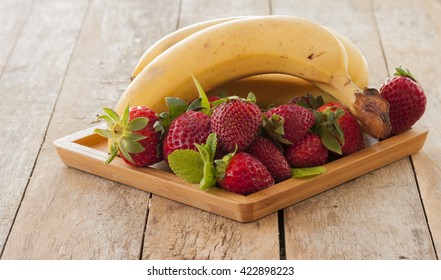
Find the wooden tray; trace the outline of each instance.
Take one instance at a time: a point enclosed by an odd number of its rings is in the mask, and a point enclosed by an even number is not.
[[[327,172],[318,176],[302,179],[290,179],[253,194],[246,196],[228,192],[218,188],[212,188],[206,191],[200,190],[198,185],[187,183],[170,172],[164,163],[145,168],[135,168],[124,163],[120,158],[116,158],[111,164],[107,165],[103,163],[107,156],[107,140],[92,132],[97,127],[93,127],[56,140],[54,144],[61,159],[66,165],[124,184],[168,198],[207,211],[241,222],[250,222],[332,188],[336,186],[419,151],[422,148],[429,130],[425,128],[414,128],[406,132],[383,141],[379,142],[368,140],[368,148],[325,165]]]

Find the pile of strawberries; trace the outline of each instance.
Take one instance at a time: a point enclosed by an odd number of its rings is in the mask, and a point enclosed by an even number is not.
[[[106,115],[98,117],[106,121],[109,129],[95,129],[96,133],[112,140],[111,151],[107,164],[118,155],[128,164],[139,167],[152,165],[164,160],[176,175],[192,183],[199,183],[202,190],[216,186],[245,196],[293,177],[293,170],[305,170],[314,175],[324,172],[323,165],[332,160],[357,152],[365,147],[364,137],[358,121],[347,108],[336,102],[323,103],[323,99],[307,95],[295,98],[288,103],[263,110],[256,103],[254,95],[250,94],[246,100],[235,97],[207,97],[195,79],[200,98],[189,104],[180,99],[171,97],[166,99],[170,111],[159,114],[145,107],[127,107],[121,118],[113,110],[105,108]],[[426,101],[424,93],[418,83],[407,75],[401,75],[387,80],[380,89],[380,93],[391,104],[390,117],[393,134],[397,134],[410,128],[421,116],[424,111]],[[402,112],[402,108],[408,108],[406,112]]]

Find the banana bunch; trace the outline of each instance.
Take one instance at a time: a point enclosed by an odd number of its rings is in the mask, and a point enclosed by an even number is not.
[[[241,95],[253,90],[261,104],[285,102],[297,94],[313,93],[327,95],[345,105],[360,121],[365,132],[377,138],[384,138],[389,132],[388,105],[374,89],[366,89],[369,80],[367,64],[360,50],[348,39],[320,25],[301,18],[285,16],[260,16],[254,17],[225,18],[199,23],[179,30],[165,37],[146,51],[132,74],[132,80],[115,107],[116,113],[121,113],[127,104],[131,106],[145,105],[157,112],[167,111],[164,97],[173,96],[189,101],[198,97],[191,75],[195,76],[206,91],[213,93],[219,90],[225,89],[235,95]]]

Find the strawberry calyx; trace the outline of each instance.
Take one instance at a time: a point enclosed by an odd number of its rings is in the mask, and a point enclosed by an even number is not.
[[[340,155],[342,154],[342,148],[345,142],[343,130],[339,124],[338,121],[345,113],[344,109],[340,107],[334,106],[330,106],[321,112],[317,111],[314,111],[314,114],[316,121],[312,129],[321,139],[323,145],[329,150]]]
[[[211,103],[212,108],[216,107],[222,104],[231,100],[241,100],[245,102],[254,103],[256,103],[257,102],[255,94],[251,92],[249,92],[247,96],[247,98],[241,98],[237,96],[234,95],[220,98]]]
[[[262,114],[262,127],[266,135],[276,143],[280,143],[288,145],[292,145],[293,143],[287,139],[285,138],[284,123],[284,119],[283,117],[276,114],[271,115],[270,117],[266,116],[266,114]]]
[[[163,112],[158,116],[159,120],[153,126],[157,132],[160,132],[162,137],[170,126],[174,119],[175,119],[187,111],[193,110],[196,111],[201,111],[209,116],[211,115],[211,105],[209,100],[205,92],[200,84],[192,73],[192,77],[196,87],[199,94],[199,97],[189,104],[181,98],[173,97],[166,97],[165,100],[168,110],[167,112]]]
[[[323,98],[320,94],[316,97],[314,97],[311,93],[307,92],[305,96],[297,96],[291,99],[288,103],[291,104],[296,104],[305,108],[310,109],[316,110],[317,109],[321,106],[325,104]]]
[[[169,110],[167,112],[163,112],[159,114],[158,119],[153,126],[156,131],[161,133],[161,137],[163,136],[170,126],[173,120],[175,119],[187,111],[189,106],[184,100],[176,97],[166,97],[165,100],[167,106]]]
[[[407,68],[403,69],[401,65],[400,67],[396,67],[395,70],[394,76],[398,76],[405,77],[409,78],[415,82],[419,83],[418,82],[416,78],[412,72]]]
[[[95,129],[94,132],[105,138],[110,139],[111,143],[110,150],[110,155],[104,163],[109,164],[117,155],[119,151],[126,160],[134,164],[131,154],[142,153],[145,149],[139,142],[147,137],[134,132],[144,129],[147,126],[149,119],[145,117],[140,117],[130,120],[129,113],[129,106],[127,105],[121,118],[114,110],[107,108],[103,108],[103,110],[106,114],[98,116],[98,119],[103,119],[107,125],[107,129]]]

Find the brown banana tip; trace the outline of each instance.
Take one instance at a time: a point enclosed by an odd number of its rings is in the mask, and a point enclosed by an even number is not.
[[[389,117],[389,103],[383,99],[377,90],[373,88],[366,88],[363,92],[359,92],[355,93],[356,99],[354,105],[355,115],[361,122],[363,131],[372,136],[378,139],[383,139],[387,138],[391,130],[391,127]]]

